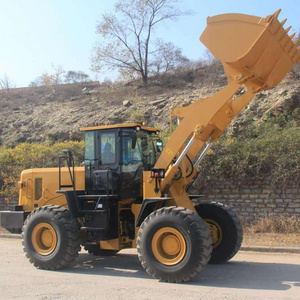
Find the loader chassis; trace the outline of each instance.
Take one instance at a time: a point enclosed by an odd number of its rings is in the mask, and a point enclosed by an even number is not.
[[[225,263],[239,251],[243,235],[241,223],[235,212],[219,203],[202,201],[188,194],[188,189],[197,174],[198,166],[213,143],[217,140],[234,117],[246,106],[256,93],[276,86],[300,59],[299,46],[283,27],[285,21],[278,22],[278,12],[264,18],[239,14],[224,14],[207,19],[207,26],[200,39],[222,63],[228,79],[228,85],[211,97],[197,100],[189,106],[176,108],[172,113],[180,121],[162,151],[156,134],[158,130],[135,124],[128,124],[82,128],[85,133],[85,159],[83,167],[75,167],[71,152],[66,150],[59,160],[59,168],[24,170],[21,175],[18,212],[10,213],[23,219],[29,213],[22,230],[23,247],[29,260],[37,267],[44,269],[58,269],[66,266],[76,258],[81,244],[92,255],[113,255],[123,248],[136,247],[141,264],[151,276],[167,282],[186,282],[203,270],[207,263]],[[9,223],[7,212],[1,212],[0,224]],[[10,223],[18,227],[18,221]],[[241,88],[246,92],[239,93]]]

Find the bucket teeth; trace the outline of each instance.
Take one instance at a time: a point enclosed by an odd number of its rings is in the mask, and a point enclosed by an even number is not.
[[[277,19],[281,11],[281,9],[278,9],[274,14],[274,15]]]
[[[293,33],[293,34],[289,36],[291,40],[295,37],[296,33]]]
[[[281,23],[282,26],[284,26],[285,22],[286,24],[287,19],[288,18],[284,19]]]
[[[290,30],[292,26],[289,26],[289,27],[285,29],[285,30],[287,34]]]
[[[299,44],[300,38],[297,38],[297,39],[293,41],[296,46],[297,46],[298,42]]]

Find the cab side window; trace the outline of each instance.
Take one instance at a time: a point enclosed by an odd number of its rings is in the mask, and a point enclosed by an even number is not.
[[[95,165],[96,160],[95,153],[95,132],[93,131],[87,131],[85,134],[85,165]]]

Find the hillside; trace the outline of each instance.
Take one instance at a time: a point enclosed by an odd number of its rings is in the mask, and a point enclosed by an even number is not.
[[[209,66],[200,68],[191,72],[184,72],[152,78],[147,88],[138,81],[123,83],[102,83],[94,82],[86,84],[14,89],[8,91],[0,90],[0,195],[9,200],[17,195],[17,182],[22,170],[34,167],[57,167],[57,157],[65,147],[71,149],[78,166],[83,160],[83,142],[76,142],[83,139],[83,134],[79,131],[80,127],[131,122],[145,122],[147,126],[155,126],[161,129],[163,139],[168,136],[170,113],[176,106],[187,105],[198,99],[212,95],[226,85],[226,80],[221,67],[218,65],[213,67]],[[289,74],[282,83],[273,89],[259,93],[233,122],[228,128],[219,143],[215,143],[210,153],[200,166],[200,175],[194,185],[199,193],[200,188],[209,190],[221,181],[230,181],[240,185],[256,180],[268,180],[268,186],[283,189],[290,186],[300,186],[300,89],[299,80]]]
[[[81,127],[129,122],[138,122],[145,121],[147,126],[157,126],[162,129],[168,129],[170,110],[178,106],[187,105],[198,99],[212,95],[226,84],[226,79],[219,65],[211,73],[208,66],[193,71],[180,73],[151,79],[148,87],[143,87],[139,81],[135,81],[124,83],[105,83],[101,84],[97,82],[77,85],[65,85],[5,90],[0,90],[0,145],[13,146],[22,142],[58,142],[68,140],[82,140],[82,133],[78,130]],[[259,124],[267,118],[290,115],[299,120],[300,92],[299,80],[294,79],[288,75],[285,80],[274,89],[259,93],[236,119],[228,130],[228,134],[242,131],[250,124]]]

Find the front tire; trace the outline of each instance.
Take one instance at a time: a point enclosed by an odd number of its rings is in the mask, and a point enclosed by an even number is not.
[[[237,214],[232,210],[224,205],[220,203],[214,202],[206,202],[195,205],[196,209],[201,218],[206,222],[212,236],[212,245],[213,247],[211,257],[209,263],[214,264],[219,264],[224,263],[228,261],[236,255],[240,248],[243,238],[243,234],[242,225]]]
[[[168,282],[181,282],[188,281],[204,269],[210,259],[211,247],[211,238],[210,233],[205,223],[197,214],[190,210],[182,207],[165,207],[151,213],[144,221],[141,226],[138,233],[137,244],[138,257],[142,265],[152,277]]]
[[[73,219],[70,214],[69,210],[62,206],[56,206],[52,205],[38,208],[29,215],[25,221],[22,230],[22,239],[23,249],[30,262],[36,267],[41,269],[52,270],[60,269],[65,267],[68,265],[77,257],[80,250],[81,239],[80,226],[77,220]]]

